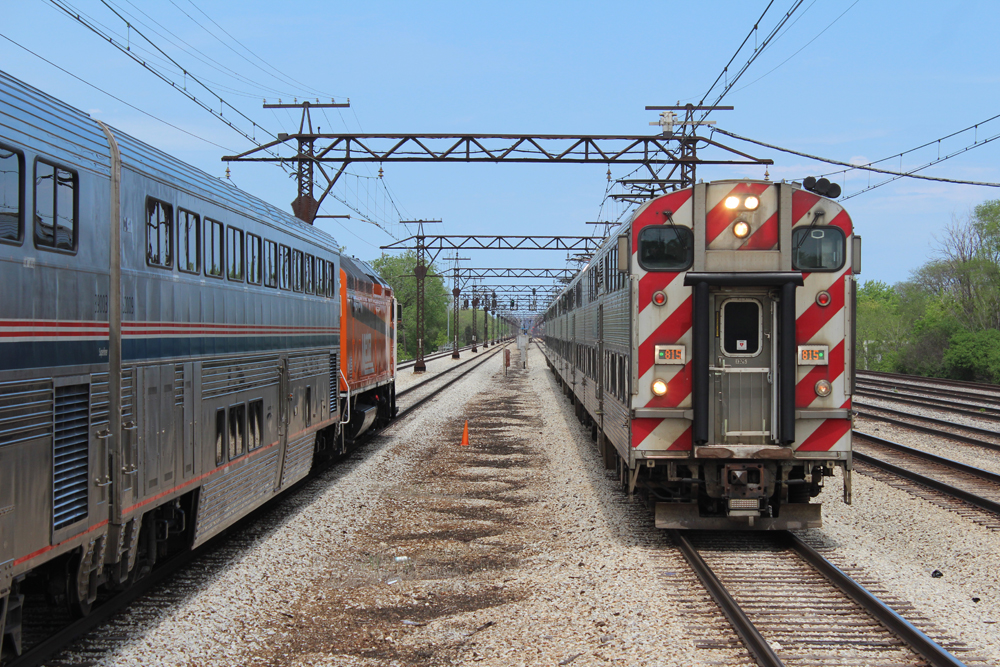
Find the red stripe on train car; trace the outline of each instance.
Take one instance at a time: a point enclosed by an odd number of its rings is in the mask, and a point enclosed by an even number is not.
[[[665,196],[658,199],[637,217],[632,224],[633,229],[632,238],[632,253],[638,253],[638,232],[646,226],[666,224],[667,220],[664,211],[670,211],[672,215],[691,198],[693,190],[689,188]]]
[[[809,307],[796,320],[796,336],[797,344],[806,344],[814,336],[836,315],[843,309],[845,302],[844,278],[851,269],[849,268],[837,276],[831,285],[826,289],[832,298],[830,304],[824,307],[817,304],[814,299],[815,294],[804,296],[813,300]]]
[[[842,339],[830,352],[827,366],[814,366],[796,386],[796,397],[795,404],[796,408],[808,408],[817,397],[815,393],[815,383],[822,379],[826,379],[832,382],[844,373],[844,343]]]
[[[826,419],[823,424],[812,433],[797,449],[797,451],[829,451],[851,428],[851,419]]]
[[[772,250],[777,249],[778,243],[778,216],[775,212],[747,240],[738,250]]]
[[[639,344],[638,377],[642,377],[653,364],[654,360],[654,344],[674,344],[691,328],[693,312],[692,308],[693,296],[689,295],[667,318],[663,323]]]
[[[667,449],[671,451],[690,451],[692,448],[692,426],[689,426]]]
[[[675,279],[683,274],[675,272],[649,272],[639,280],[638,295],[638,311],[641,312],[646,308],[652,305],[652,296],[654,292],[666,289]]]
[[[716,206],[706,212],[706,245],[710,245],[722,232],[726,230],[733,221],[735,216],[735,211],[725,208],[724,202],[726,197],[723,197]],[[759,196],[773,184],[767,183],[737,183],[726,196],[742,194],[753,194]]]
[[[664,419],[659,418],[636,418],[632,420],[632,447],[635,448],[639,446]]]
[[[811,210],[820,199],[820,196],[810,192],[802,190],[794,190],[792,196],[792,225],[796,223],[810,210]]]

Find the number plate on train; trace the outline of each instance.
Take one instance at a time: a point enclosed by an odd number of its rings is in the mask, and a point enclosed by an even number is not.
[[[685,346],[681,345],[656,345],[654,348],[655,364],[663,364],[670,365],[677,364],[682,365],[686,364],[686,357]]]
[[[814,366],[823,365],[828,365],[829,349],[828,345],[809,345],[807,346],[798,346],[798,365],[810,365]]]

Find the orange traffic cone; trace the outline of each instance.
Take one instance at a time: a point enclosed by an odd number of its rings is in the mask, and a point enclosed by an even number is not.
[[[465,421],[462,439],[461,446],[469,446],[468,420]]]

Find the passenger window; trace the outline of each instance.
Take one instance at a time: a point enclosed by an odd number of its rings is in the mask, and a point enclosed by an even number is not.
[[[179,209],[177,222],[178,230],[178,269],[185,272],[194,273],[200,273],[201,240],[199,216],[183,209]]]
[[[723,352],[728,356],[752,356],[758,354],[760,350],[761,309],[760,304],[753,300],[728,300],[722,306]]]
[[[326,262],[321,259],[317,259],[316,264],[316,294],[322,296],[327,296],[328,290],[327,281]]]
[[[279,249],[280,271],[280,285],[281,289],[288,290],[291,286],[290,282],[291,278],[291,251],[289,247],[281,245]]]
[[[226,253],[228,262],[227,271],[227,275],[230,280],[242,282],[244,275],[244,235],[242,230],[230,226],[227,229],[227,234]]]
[[[263,399],[257,399],[249,403],[247,440],[248,444],[248,451],[252,451],[263,445]]]
[[[332,298],[336,296],[336,279],[337,273],[334,264],[328,262],[329,287],[328,292],[328,296]]]
[[[0,241],[20,244],[23,239],[22,195],[23,185],[23,156],[19,153],[0,146]]]
[[[205,270],[207,275],[218,277],[222,277],[224,264],[223,227],[222,223],[210,219],[206,219],[206,263]]]
[[[840,228],[829,226],[794,228],[792,241],[793,253],[793,268],[808,271],[835,271],[842,268],[845,258],[845,234]]]
[[[230,461],[244,454],[246,423],[246,408],[245,404],[237,404],[229,407],[229,457]]]
[[[147,212],[146,239],[147,265],[168,267],[172,267],[172,228],[173,214],[171,205],[151,198],[147,198],[146,206]]]
[[[293,250],[292,255],[292,265],[291,269],[292,277],[292,289],[297,292],[301,292],[303,289],[303,253],[299,250]]]
[[[76,250],[77,228],[76,175],[70,171],[39,161],[35,164],[35,206],[34,239],[37,247],[71,251]]]
[[[315,292],[314,285],[314,256],[306,254],[304,257],[304,291],[309,294],[313,294]]]
[[[216,413],[216,465],[220,465],[225,461],[226,449],[226,431],[227,427],[226,412],[225,408],[219,408]]]
[[[264,240],[264,284],[268,287],[277,287],[278,279],[278,263],[277,244],[269,240]]]
[[[261,248],[261,237],[248,232],[247,237],[247,282],[256,285],[260,285],[262,281]]]
[[[693,261],[693,232],[690,228],[675,226],[656,226],[644,228],[639,234],[639,263],[645,270],[666,270],[677,271],[689,268]]]

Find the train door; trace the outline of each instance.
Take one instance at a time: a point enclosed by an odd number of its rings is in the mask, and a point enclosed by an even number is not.
[[[772,361],[776,358],[774,344],[775,302],[765,293],[741,294],[721,293],[715,295],[714,312],[716,333],[713,353],[714,395],[713,408],[714,444],[768,444],[773,434],[775,418],[775,374]]]
[[[604,356],[603,304],[599,304],[597,312],[597,360],[595,391],[595,395],[597,407],[597,414],[601,415],[598,427],[603,433],[603,392],[605,380],[605,374],[607,373],[606,362]]]
[[[142,476],[143,483],[142,494],[146,498],[173,486],[176,439],[176,415],[175,407],[175,365],[142,367],[139,371],[139,386],[141,393],[140,419],[143,426],[141,434]]]

